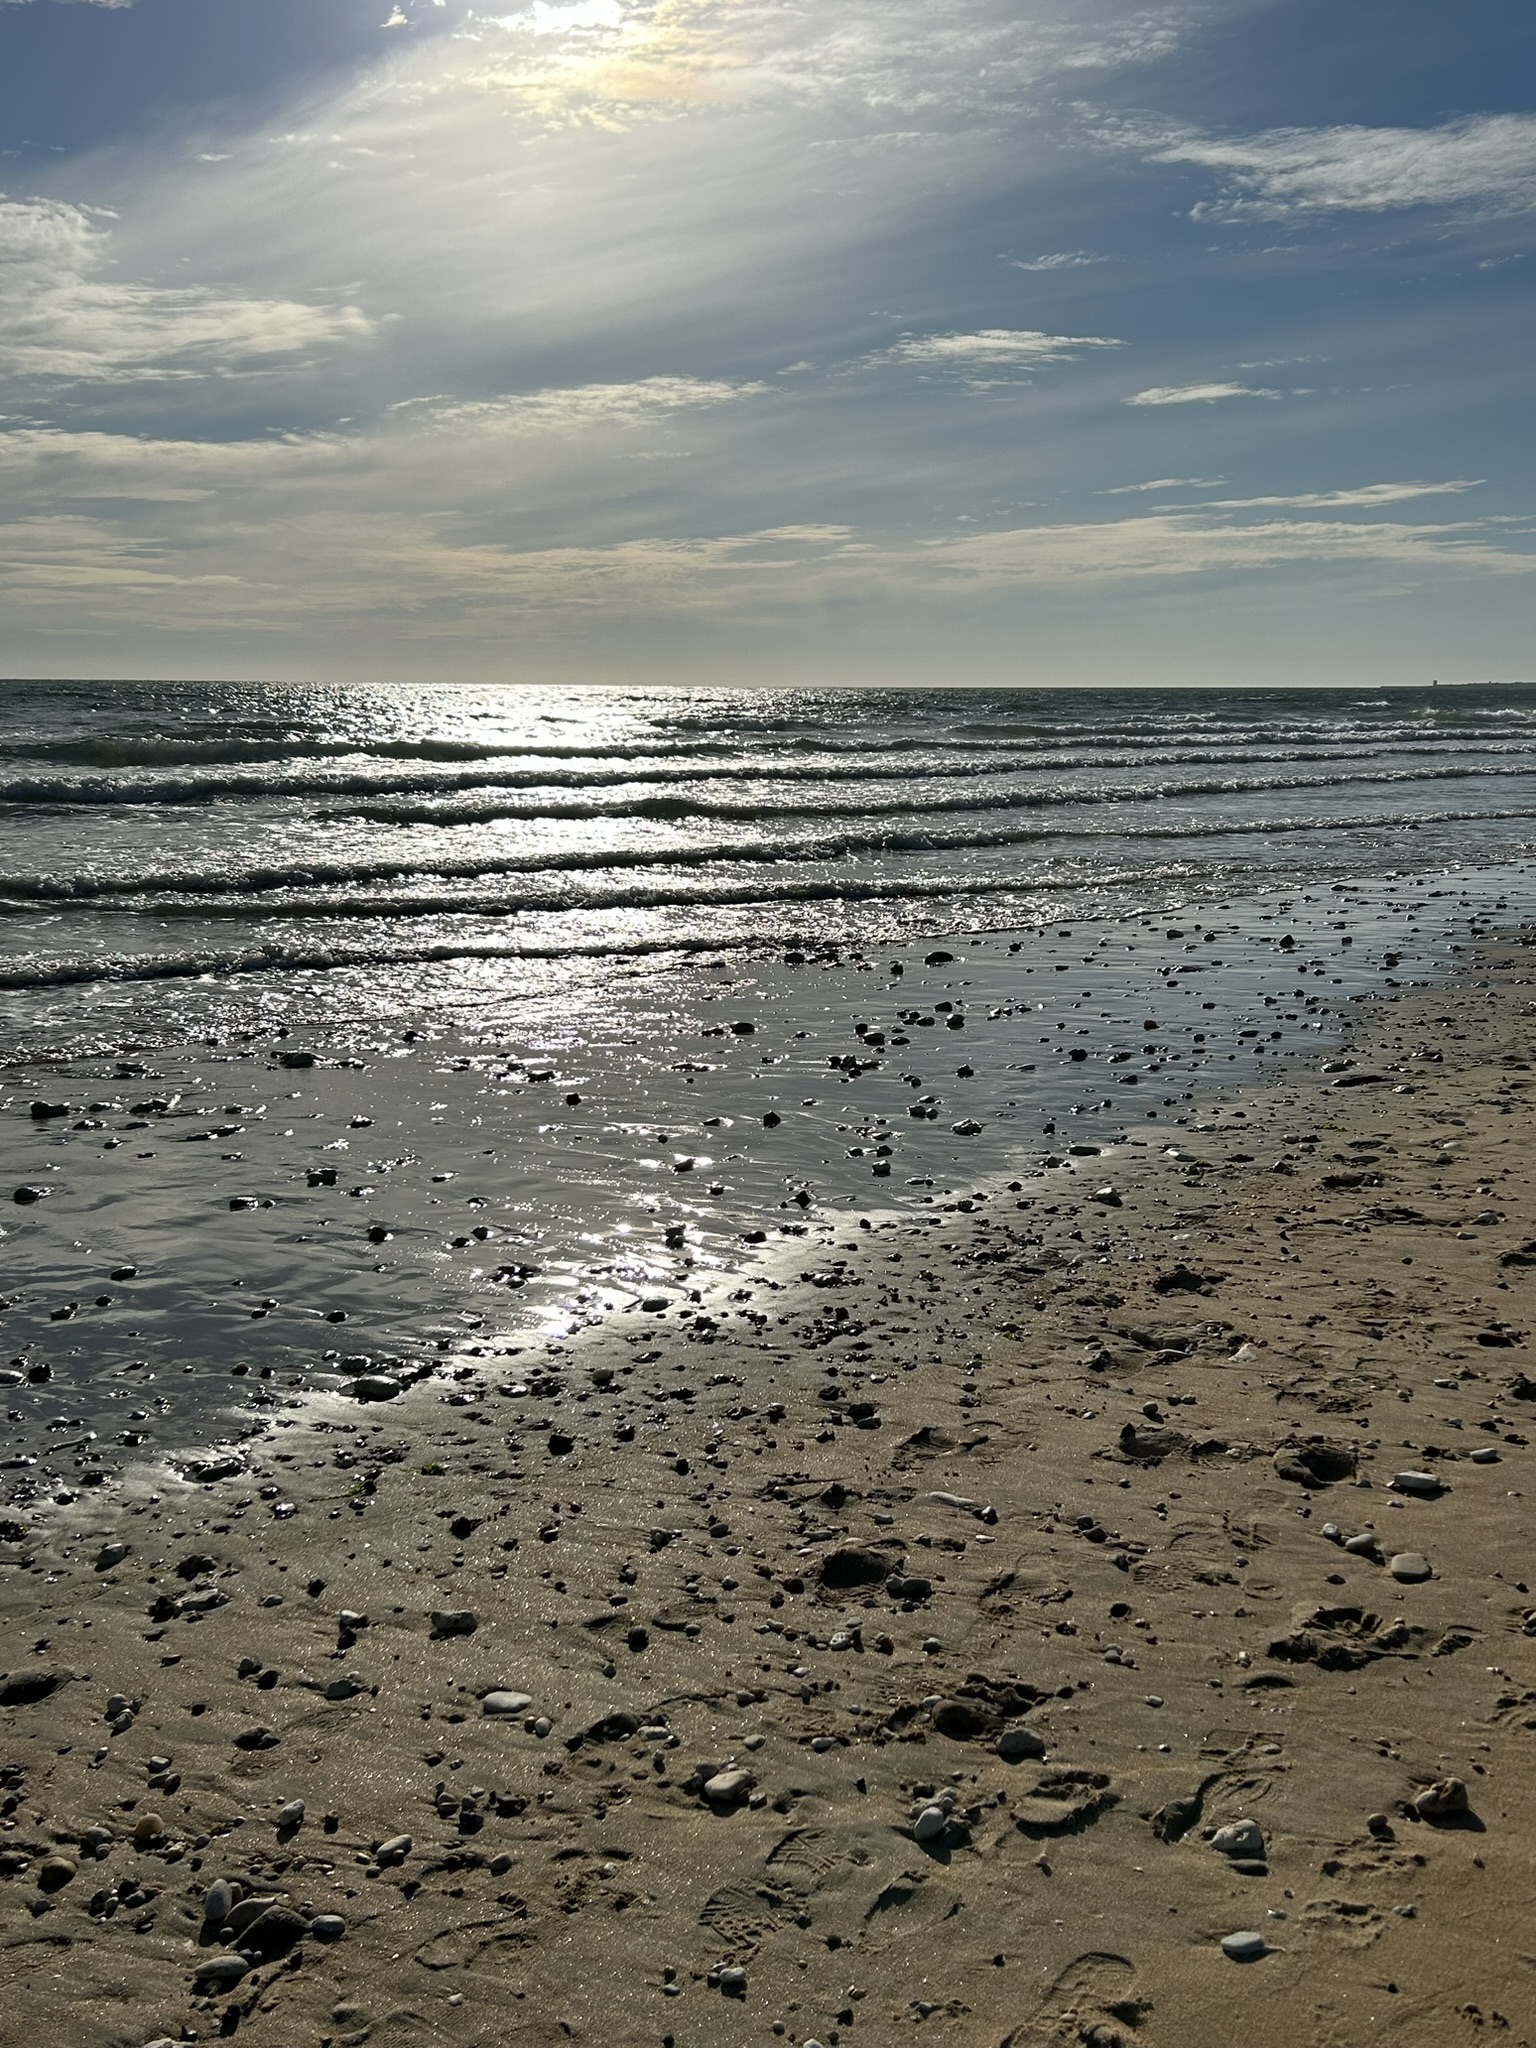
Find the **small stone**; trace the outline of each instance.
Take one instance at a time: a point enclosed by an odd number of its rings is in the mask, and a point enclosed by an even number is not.
[[[323,1698],[330,1702],[336,1702],[348,1700],[368,1690],[366,1683],[357,1675],[350,1674],[328,1682],[324,1689]]]
[[[934,1842],[944,1834],[948,1826],[948,1815],[941,1806],[935,1804],[926,1807],[919,1813],[913,1825],[913,1838],[921,1843]]]
[[[1021,1726],[1005,1729],[996,1741],[995,1752],[1002,1761],[1011,1763],[1042,1758],[1046,1753],[1046,1745],[1040,1734],[1032,1728]]]
[[[200,1994],[217,1993],[232,1989],[247,1973],[249,1966],[243,1958],[235,1954],[222,1953],[198,1964],[194,1976],[194,1987]]]
[[[740,1768],[718,1772],[708,1778],[702,1789],[704,1798],[714,1808],[729,1808],[738,1805],[750,1792],[755,1782],[752,1773]]]
[[[1255,1960],[1267,1954],[1267,1942],[1261,1932],[1246,1930],[1234,1932],[1222,1938],[1220,1947],[1229,1959],[1242,1962]]]
[[[127,1543],[118,1541],[103,1545],[94,1562],[94,1569],[98,1572],[105,1572],[114,1568],[128,1556],[130,1547]]]
[[[309,1930],[309,1918],[283,1905],[273,1905],[252,1920],[240,1936],[238,1945],[242,1952],[254,1955],[265,1961],[287,1956]]]
[[[403,1382],[389,1374],[363,1374],[352,1382],[349,1390],[356,1399],[363,1402],[386,1401],[397,1397],[403,1390]]]
[[[316,1915],[309,1921],[309,1933],[322,1942],[334,1942],[343,1938],[347,1931],[347,1923],[341,1915],[333,1913]]]
[[[1400,1493],[1433,1498],[1445,1490],[1443,1483],[1437,1475],[1422,1471],[1410,1470],[1396,1473],[1389,1482],[1390,1489]]]
[[[745,1998],[748,1981],[746,1969],[736,1966],[732,1966],[721,1970],[718,1981],[721,1992],[728,1997]]]
[[[1448,1777],[1429,1785],[1410,1801],[1412,1811],[1422,1820],[1434,1821],[1467,1812],[1469,1808],[1468,1790],[1463,1780],[1455,1777]]]
[[[433,1638],[438,1639],[473,1634],[478,1626],[478,1619],[471,1610],[431,1611],[430,1619]]]
[[[305,1803],[301,1798],[286,1803],[279,1811],[276,1817],[276,1826],[280,1833],[295,1831],[302,1826],[306,1810]]]
[[[1405,1552],[1394,1555],[1389,1562],[1388,1569],[1393,1578],[1404,1583],[1415,1583],[1429,1580],[1433,1575],[1431,1566],[1423,1556],[1417,1553]]]
[[[1371,1835],[1379,1839],[1390,1839],[1393,1833],[1389,1814],[1379,1811],[1367,1816],[1366,1826]]]
[[[1258,1824],[1247,1818],[1218,1829],[1211,1839],[1211,1846],[1221,1854],[1232,1858],[1262,1860],[1266,1853],[1264,1839]]]
[[[218,1926],[228,1917],[235,1903],[233,1887],[227,1879],[219,1878],[209,1887],[204,1896],[203,1905],[205,1920],[212,1926]]]
[[[1499,1461],[1499,1453],[1492,1445],[1476,1447],[1469,1455],[1471,1462],[1483,1465],[1491,1464]]]
[[[532,1704],[532,1697],[519,1691],[498,1689],[487,1693],[482,1700],[482,1713],[487,1716],[515,1716],[523,1714]]]
[[[242,1898],[227,1917],[227,1924],[232,1932],[239,1933],[280,1903],[277,1897],[271,1894],[259,1894]]]
[[[375,1860],[382,1865],[401,1863],[408,1857],[414,1846],[412,1837],[408,1834],[402,1834],[382,1842],[375,1852]]]
[[[1367,1530],[1345,1540],[1343,1547],[1347,1553],[1357,1556],[1376,1557],[1379,1553],[1378,1540],[1374,1531]]]
[[[502,1851],[492,1858],[489,1867],[492,1876],[503,1876],[509,1873],[514,1866],[514,1858],[510,1852]]]
[[[42,1860],[37,1869],[37,1882],[40,1889],[46,1892],[52,1892],[63,1888],[76,1876],[79,1866],[73,1858],[63,1855],[50,1855]]]
[[[274,1730],[264,1726],[257,1726],[243,1731],[234,1738],[235,1746],[243,1751],[258,1751],[277,1746],[280,1739]]]
[[[163,1838],[165,1831],[165,1825],[162,1817],[158,1813],[151,1811],[143,1814],[136,1821],[133,1832],[133,1840],[136,1846],[143,1847]]]

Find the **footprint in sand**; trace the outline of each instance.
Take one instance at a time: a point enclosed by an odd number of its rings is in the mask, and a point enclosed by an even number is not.
[[[1129,1960],[1114,1953],[1091,1951],[1074,1958],[1055,1978],[1038,2013],[1004,2038],[1000,2048],[1047,2048],[1047,2044],[1067,2043],[1082,2044],[1082,2048],[1133,2048],[1152,2013],[1152,2002],[1138,1989],[1135,1967]]]

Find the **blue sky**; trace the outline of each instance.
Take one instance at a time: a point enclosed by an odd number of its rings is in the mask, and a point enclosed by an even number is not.
[[[1176,6],[971,0],[506,0],[499,14],[451,0],[0,0],[0,673],[802,683],[1379,682],[1536,675],[1532,454],[1536,225],[1536,23],[1525,0],[1214,1]]]

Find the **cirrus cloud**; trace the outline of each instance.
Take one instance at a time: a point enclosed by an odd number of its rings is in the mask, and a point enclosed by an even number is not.
[[[1211,404],[1232,399],[1247,398],[1278,400],[1284,394],[1272,388],[1257,388],[1234,382],[1210,382],[1176,386],[1152,387],[1125,398],[1122,403],[1129,406],[1154,407],[1193,404]]]
[[[1236,218],[1247,215],[1276,220],[1347,211],[1378,213],[1415,208],[1463,209],[1486,214],[1516,214],[1536,209],[1536,113],[1473,114],[1429,128],[1341,126],[1276,128],[1245,137],[1219,137],[1192,128],[1144,123],[1108,123],[1098,129],[1101,139],[1138,152],[1154,163],[1191,165],[1214,172],[1222,187],[1220,199],[1198,205],[1194,214]]]

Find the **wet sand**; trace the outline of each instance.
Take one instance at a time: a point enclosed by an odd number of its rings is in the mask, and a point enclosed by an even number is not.
[[[460,1365],[376,1405],[338,1393],[277,1424],[229,1479],[83,1497],[0,1546],[0,2039],[112,2048],[234,2037],[268,2048],[519,2043],[1090,2043],[1090,2048],[1534,2040],[1536,1614],[1526,1486],[1536,1383],[1525,1379],[1536,1212],[1529,1185],[1533,1030],[1528,951],[1511,947],[1460,987],[1363,1005],[1350,1049],[1113,1151],[1069,1153],[981,1211],[845,1224],[796,1242],[794,1268],[742,1276],[691,1308],[616,1317],[567,1346]],[[1246,1932],[1263,1952],[1239,1962],[1220,1943]]]

